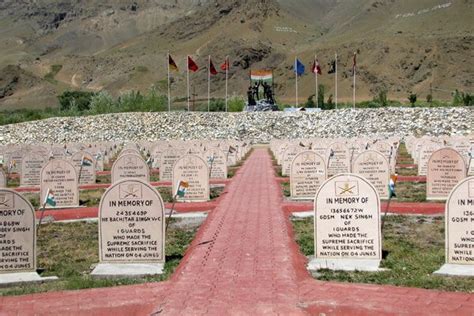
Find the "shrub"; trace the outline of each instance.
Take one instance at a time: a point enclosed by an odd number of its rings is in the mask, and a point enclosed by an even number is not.
[[[142,107],[144,102],[144,98],[140,92],[138,91],[129,91],[120,96],[117,101],[118,105],[118,108],[120,112],[132,112],[139,111]]]
[[[431,104],[433,102],[433,98],[431,94],[428,94],[426,98],[426,101]]]
[[[228,100],[228,111],[231,112],[242,112],[245,106],[245,101],[244,99],[240,97],[235,96],[229,99]]]
[[[319,84],[318,87],[318,95],[317,106],[322,109],[324,109],[325,106],[324,101],[325,90],[325,86],[321,84]]]
[[[330,110],[335,108],[335,105],[333,101],[333,96],[331,93],[328,98],[326,103],[323,105],[322,109],[325,110]]]
[[[66,91],[59,95],[58,97],[60,105],[60,110],[65,111],[69,110],[73,103],[78,111],[84,111],[89,110],[91,99],[96,94],[92,92],[80,91]]]
[[[453,94],[453,106],[458,106],[462,105],[467,106],[472,106],[474,102],[474,100],[473,96],[468,93],[464,92],[461,92],[456,89],[454,93]]]
[[[388,104],[387,94],[387,90],[380,90],[378,94],[376,100],[373,101],[377,101],[381,107],[386,107]]]
[[[90,107],[89,113],[94,115],[99,114],[104,114],[108,113],[115,112],[117,111],[116,104],[111,95],[104,91],[95,95],[91,98]]]
[[[412,107],[416,105],[415,104],[417,100],[417,95],[413,93],[411,93],[408,97],[409,102],[411,103]]]
[[[305,104],[305,108],[315,108],[316,106],[315,101],[314,103],[313,98],[315,97],[314,93],[313,95],[310,95],[307,100]]]

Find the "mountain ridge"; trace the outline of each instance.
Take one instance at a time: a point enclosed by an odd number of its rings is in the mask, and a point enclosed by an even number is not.
[[[308,71],[316,53],[323,67],[323,75],[318,79],[326,86],[327,96],[334,93],[334,77],[327,75],[327,69],[336,51],[339,56],[339,96],[341,100],[350,100],[352,93],[351,65],[353,51],[359,51],[358,61],[357,94],[360,100],[370,99],[381,90],[387,90],[391,99],[406,99],[407,93],[414,92],[423,97],[434,87],[447,92],[436,92],[435,98],[450,100],[449,91],[456,89],[472,92],[474,27],[468,18],[474,9],[471,1],[405,0],[354,0],[340,1],[318,0],[244,0],[200,1],[196,0],[110,1],[19,1],[5,0],[0,3],[0,57],[0,92],[8,87],[8,95],[0,96],[0,108],[43,107],[57,104],[56,95],[68,89],[107,90],[115,96],[130,90],[144,91],[153,86],[166,94],[166,54],[170,50],[182,72],[173,75],[172,96],[180,98],[186,96],[185,58],[188,54],[194,57],[202,69],[191,76],[192,87],[200,97],[207,96],[207,56],[212,54],[214,63],[221,63],[228,54],[232,62],[230,73],[230,95],[244,95],[248,84],[248,72],[250,68],[274,68],[277,98],[286,103],[294,100],[294,75],[291,70],[294,57],[298,56],[306,65]],[[314,79],[307,73],[299,81],[301,102],[314,92]],[[39,89],[17,85],[7,75],[16,69],[19,77],[35,77]],[[211,89],[213,97],[223,97],[223,74],[212,77]],[[52,65],[61,65],[60,70],[51,78]]]

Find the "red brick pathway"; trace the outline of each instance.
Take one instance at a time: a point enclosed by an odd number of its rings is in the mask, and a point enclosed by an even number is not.
[[[298,250],[287,214],[283,211],[281,191],[276,180],[269,155],[265,149],[256,149],[226,189],[219,204],[204,223],[182,262],[169,281],[160,283],[73,292],[64,292],[0,298],[0,314],[79,314],[146,315],[152,313],[156,315],[252,315],[270,314],[289,315],[328,314],[364,315],[417,314],[442,315],[450,314],[461,315],[473,315],[474,299],[472,294],[462,293],[452,293],[400,287],[323,282],[312,279],[305,269],[306,260]]]

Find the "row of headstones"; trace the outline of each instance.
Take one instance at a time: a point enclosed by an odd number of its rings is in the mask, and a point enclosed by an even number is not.
[[[0,147],[0,164],[3,170],[0,181],[0,185],[5,185],[4,181],[6,174],[18,174],[20,177],[20,187],[36,187],[40,185],[40,181],[41,171],[49,161],[57,159],[68,160],[75,168],[77,174],[80,174],[79,184],[88,184],[95,183],[96,179],[96,171],[104,171],[104,165],[109,163],[111,158],[117,154],[121,145],[117,143],[98,143],[94,144],[70,144],[61,146],[59,145],[11,145]]]
[[[151,186],[147,179],[141,179],[128,170],[125,163],[124,168],[127,172],[125,179],[117,179],[102,197],[99,207],[99,253],[100,263],[92,273],[99,276],[114,274],[129,276],[131,275],[156,274],[162,273],[165,256],[165,211],[163,201],[157,190]],[[14,277],[6,278],[7,283],[28,280],[35,281],[42,280],[36,273],[36,229],[34,209],[30,202],[14,190],[0,188],[0,235],[1,239],[0,248],[2,255],[0,259],[0,274],[13,274]],[[187,154],[177,160],[173,168],[173,193],[183,188],[186,194],[180,195],[176,194],[176,198],[181,201],[209,200],[209,169],[206,161],[198,155]],[[62,159],[54,159],[48,163],[45,173],[49,185],[41,188],[41,197],[46,201],[48,192],[54,192],[55,207],[62,207],[69,203],[76,204],[78,192],[75,170],[71,163]],[[137,160],[141,159],[133,145],[126,145],[115,162],[132,155]],[[242,158],[251,147],[246,144],[240,148]],[[30,273],[28,276],[17,275],[18,272]],[[111,269],[110,273],[110,264],[119,264]],[[180,187],[182,183],[186,183],[185,188]],[[5,279],[0,278],[0,283]]]
[[[420,138],[412,137],[407,137],[405,140],[407,150],[411,155],[415,163],[418,167],[418,175],[425,176],[428,174],[428,163],[433,153],[443,148],[449,147],[457,151],[464,161],[466,166],[468,175],[474,175],[474,135],[468,136],[455,136],[433,137],[425,136]]]
[[[128,174],[140,174],[139,178],[149,178],[149,167],[161,168],[160,181],[171,181],[173,168],[177,160],[186,154],[193,154],[203,157],[209,166],[211,179],[227,179],[227,166],[237,164],[251,147],[246,142],[211,142],[207,145],[195,142],[171,142],[150,143],[137,145],[127,143],[120,154],[120,159],[112,168],[112,177],[122,178]],[[94,154],[83,148],[87,147],[83,144],[66,147],[59,156],[58,147],[53,146],[48,155],[44,147],[37,147],[27,146],[20,150],[12,146],[0,158],[0,165],[7,166],[8,173],[20,173],[20,187],[33,187],[41,185],[42,170],[50,159],[64,159],[71,162],[79,175],[79,184],[94,184],[96,180],[96,171],[103,171],[104,163],[109,163],[109,158],[117,154],[119,146],[115,144],[101,145],[107,148],[89,145],[88,148],[96,148],[98,153]],[[5,186],[6,178],[5,172],[0,170],[0,187]],[[74,148],[78,148],[80,150],[74,153]],[[147,157],[147,161],[143,161],[143,156]]]
[[[100,263],[92,274],[103,275],[104,264],[123,264],[118,267],[118,274],[129,275],[138,272],[145,274],[161,274],[165,260],[165,210],[163,201],[158,191],[147,182],[133,179],[126,179],[114,183],[102,196],[99,209],[99,253]],[[42,279],[36,274],[36,225],[35,212],[33,207],[29,201],[19,193],[10,189],[0,189],[0,275],[8,274],[5,278],[0,277],[0,283],[14,283],[24,281],[37,281]],[[136,264],[146,264],[144,273]],[[125,264],[135,264],[128,268]],[[109,270],[105,269],[105,274],[110,274]]]
[[[369,149],[360,151],[355,155],[349,155],[348,146],[339,143],[332,143],[325,151],[325,156],[320,155],[317,151],[301,146],[301,141],[297,141],[297,145],[289,145],[286,150],[280,151],[283,175],[290,175],[290,190],[292,199],[312,199],[322,182],[329,177],[338,173],[346,173],[350,172],[364,176],[376,187],[381,198],[385,199],[389,197],[389,185],[390,177],[394,172],[395,165],[390,163],[390,157],[376,150]],[[427,200],[445,200],[454,186],[461,180],[467,177],[467,168],[464,160],[460,153],[451,148],[441,148],[431,154],[427,164]],[[335,154],[338,148],[343,148],[339,157]],[[384,143],[382,141],[377,141],[376,144]],[[331,169],[331,165],[339,167]],[[288,142],[279,146],[285,146]],[[396,142],[393,147],[400,143]],[[395,162],[394,157],[391,161]]]
[[[381,270],[379,266],[382,259],[382,242],[380,197],[376,189],[369,180],[357,174],[341,174],[333,177],[322,184],[315,196],[314,208],[315,236],[315,255],[308,265],[308,269],[313,271],[321,269],[342,270],[376,271]],[[450,193],[446,203],[445,220],[445,237],[446,263],[434,274],[449,275],[474,276],[474,207],[474,177],[469,177],[459,182]]]
[[[315,255],[307,267],[311,270],[326,268],[336,270],[356,270],[377,271],[382,257],[382,246],[380,198],[375,187],[364,177],[354,174],[341,174],[333,177],[322,184],[315,197]],[[99,276],[114,274],[130,275],[137,271],[141,274],[158,274],[162,272],[165,259],[165,212],[162,198],[155,188],[145,181],[133,179],[124,179],[112,185],[103,195],[99,207],[99,255],[100,263],[92,273]],[[0,274],[36,273],[36,225],[34,209],[30,202],[20,194],[10,189],[0,189],[0,235],[1,241]],[[446,204],[446,264],[436,273],[455,275],[473,275],[474,257],[472,251],[474,244],[474,176],[460,182],[452,191]],[[110,265],[119,264],[113,268],[110,273]],[[140,263],[145,265],[141,270]]]

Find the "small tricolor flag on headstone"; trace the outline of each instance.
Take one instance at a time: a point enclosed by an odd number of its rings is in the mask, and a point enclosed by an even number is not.
[[[83,154],[81,161],[81,166],[92,166],[93,162],[91,158],[84,155]]]
[[[16,167],[16,161],[14,160],[10,160],[8,168],[10,172]]]
[[[396,197],[395,188],[396,183],[397,179],[397,175],[395,174],[390,177],[388,188],[389,190],[389,198],[391,198]]]
[[[178,187],[176,194],[178,196],[182,198],[184,197],[186,193],[188,188],[189,188],[189,183],[186,181],[180,181]]]
[[[45,199],[43,203],[45,205],[49,205],[55,207],[57,204],[52,190],[48,189],[46,195],[45,194]]]

